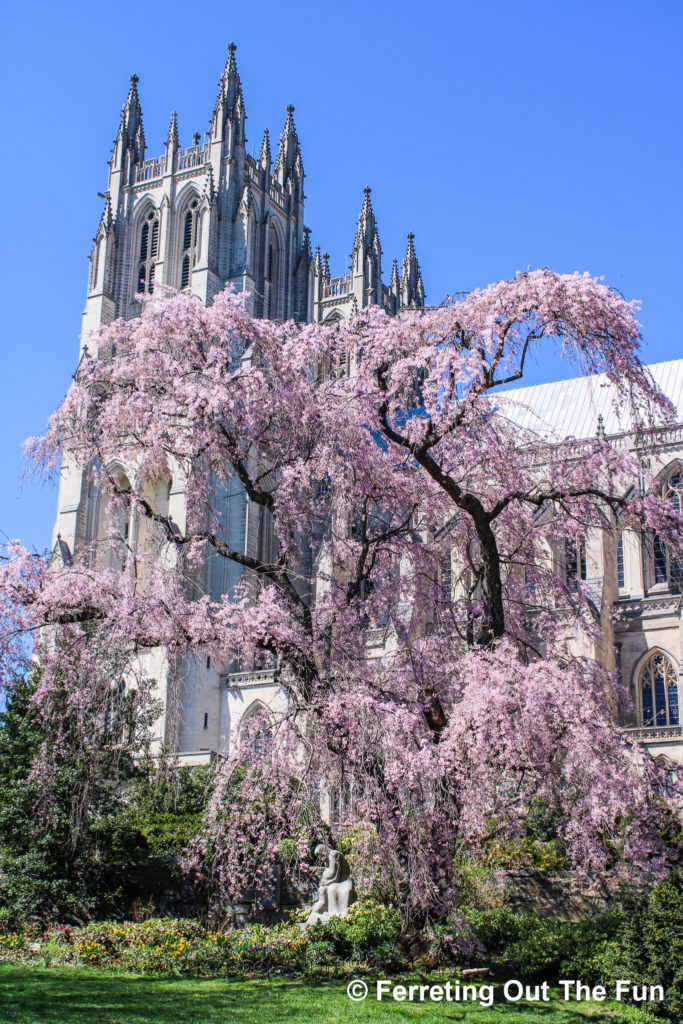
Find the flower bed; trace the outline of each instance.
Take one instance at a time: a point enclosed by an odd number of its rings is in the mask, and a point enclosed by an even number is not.
[[[317,965],[317,955],[307,958],[311,939],[295,925],[253,926],[225,932],[210,931],[194,920],[174,919],[155,919],[140,923],[98,922],[82,927],[50,929],[36,939],[13,931],[0,934],[0,962],[65,964],[105,967],[145,974],[229,974],[285,972],[301,973]]]

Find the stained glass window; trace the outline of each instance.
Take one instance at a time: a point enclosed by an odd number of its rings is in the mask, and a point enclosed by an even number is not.
[[[625,588],[624,546],[623,543],[623,534],[620,533],[618,538],[617,551],[617,582],[619,589]]]
[[[183,225],[183,235],[181,259],[181,278],[180,285],[181,289],[188,287],[190,283],[192,270],[196,262],[199,219],[199,202],[195,198],[191,203],[189,208],[185,214]]]
[[[136,292],[150,293],[153,289],[155,265],[158,255],[159,221],[156,211],[150,211],[142,227],[140,241],[138,272]]]
[[[656,652],[648,658],[640,673],[640,689],[642,705],[642,718],[644,726],[667,726],[680,725],[678,681],[678,673],[666,655]]]

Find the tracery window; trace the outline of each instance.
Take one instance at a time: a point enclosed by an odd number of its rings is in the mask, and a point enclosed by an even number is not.
[[[677,592],[683,591],[683,562],[672,553],[655,532],[653,539],[652,560],[654,584],[668,584],[670,590]],[[671,470],[664,480],[661,487],[661,496],[671,504],[677,513],[683,510],[683,470],[678,466]]]
[[[282,315],[282,311],[280,299],[280,271],[281,255],[277,235],[274,229],[271,229],[267,256],[266,279],[269,285],[268,315],[270,319],[279,319]]]
[[[669,659],[663,653],[655,652],[647,660],[640,671],[639,686],[643,726],[674,726],[680,724],[678,673]]]
[[[585,581],[587,576],[586,549],[584,537],[577,540],[568,537],[565,543],[565,575],[567,586],[571,589],[576,589],[578,580]]]
[[[267,710],[263,704],[258,702],[246,711],[240,722],[240,744],[244,751],[247,760],[258,758],[264,754],[272,742],[272,732],[270,719]]]
[[[155,266],[158,255],[159,225],[159,217],[157,212],[153,210],[148,213],[143,223],[140,236],[137,283],[136,291],[140,293],[152,293],[154,282]]]
[[[619,589],[623,589],[625,586],[625,575],[624,552],[623,535],[620,531],[618,538],[617,545],[617,585]]]
[[[185,214],[183,224],[183,234],[181,260],[181,278],[180,285],[181,289],[189,286],[191,279],[192,270],[196,262],[199,215],[199,201],[194,198]]]

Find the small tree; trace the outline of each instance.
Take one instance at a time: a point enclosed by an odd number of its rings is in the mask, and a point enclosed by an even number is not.
[[[562,844],[577,868],[616,875],[663,872],[670,856],[660,836],[669,800],[659,766],[614,726],[615,680],[598,662],[577,653],[577,636],[595,644],[601,633],[586,587],[558,576],[549,554],[560,545],[580,545],[590,530],[612,528],[615,514],[657,531],[664,544],[680,547],[682,519],[668,502],[632,491],[650,429],[673,412],[637,359],[640,335],[631,304],[589,277],[526,273],[435,311],[405,312],[394,319],[371,307],[349,325],[281,325],[248,318],[240,297],[224,291],[208,309],[188,294],[154,295],[138,318],[109,325],[94,340],[99,356],[85,356],[63,405],[30,450],[37,468],[49,471],[63,461],[90,473],[107,508],[105,533],[63,568],[51,568],[15,548],[1,578],[8,637],[26,629],[69,638],[69,657],[89,658],[95,676],[102,644],[120,653],[132,672],[144,651],[162,645],[174,656],[207,650],[223,661],[268,656],[286,699],[286,711],[273,717],[259,742],[236,742],[220,767],[208,816],[208,853],[225,889],[233,895],[272,876],[269,866],[286,851],[292,868],[307,857],[310,836],[322,827],[316,811],[323,791],[349,794],[362,839],[361,874],[369,879],[381,871],[393,887],[407,926],[443,916],[454,906],[454,854],[521,831],[529,807],[543,803],[555,818]],[[499,399],[495,388],[522,377],[529,352],[550,337],[582,370],[607,374],[637,442],[633,454],[598,439],[577,444],[523,430],[510,398]],[[231,545],[221,517],[220,496],[238,486],[275,537],[255,555]],[[199,592],[196,583],[207,550],[245,570],[239,586],[216,602]],[[176,523],[158,497],[160,479],[185,481],[186,518]],[[46,639],[41,652],[45,690],[63,669],[64,646]],[[367,630],[390,626],[392,642],[369,657]],[[130,545],[122,526],[132,515],[140,525],[138,545]]]
[[[43,924],[56,920],[80,923],[96,915],[120,915],[128,911],[132,900],[139,897],[151,881],[149,846],[142,832],[127,818],[125,791],[137,774],[134,757],[141,752],[148,723],[133,718],[136,696],[113,693],[106,721],[100,713],[90,714],[88,694],[76,712],[73,702],[74,682],[64,671],[52,684],[48,716],[37,696],[41,691],[40,673],[36,668],[14,678],[5,692],[5,706],[0,715],[0,905],[4,919],[13,924]]]

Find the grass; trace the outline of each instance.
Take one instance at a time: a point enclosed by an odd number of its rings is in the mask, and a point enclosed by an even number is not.
[[[638,1011],[630,1011],[615,1003],[564,1003],[553,990],[553,1001],[534,1006],[523,1002],[512,1004],[499,1003],[488,1009],[477,1004],[376,1002],[372,980],[367,1001],[353,1004],[347,997],[345,980],[315,981],[280,979],[183,979],[142,977],[103,970],[68,967],[41,968],[0,964],[0,1024],[220,1024],[283,1024],[292,1020],[301,1024],[386,1024],[408,1021],[437,1022],[465,1021],[469,1024],[561,1024],[582,1024],[587,1021],[619,1024],[646,1020]],[[438,983],[432,975],[429,983]]]

